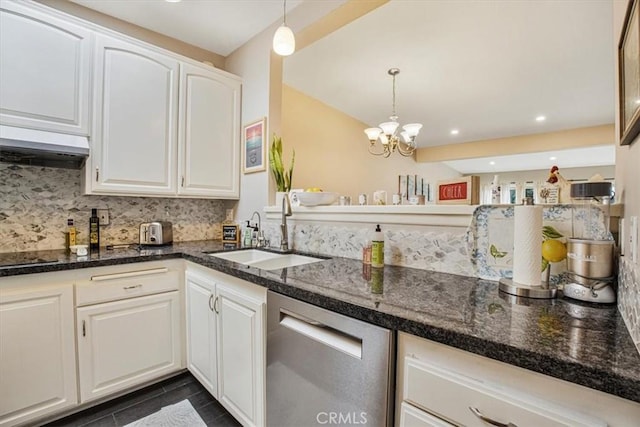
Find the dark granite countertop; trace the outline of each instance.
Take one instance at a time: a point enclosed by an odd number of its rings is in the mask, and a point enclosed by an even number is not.
[[[362,320],[398,331],[402,331],[527,369],[632,400],[640,403],[640,356],[615,305],[599,306],[566,299],[548,300],[518,300],[498,291],[498,282],[404,267],[386,266],[380,275],[376,270],[365,270],[359,260],[336,258],[291,268],[268,271],[242,265],[209,256],[204,253],[224,250],[220,241],[179,242],[171,246],[154,248],[104,250],[85,258],[68,255],[63,251],[47,251],[11,254],[0,254],[0,277],[176,258],[182,258],[266,287],[274,291]],[[35,260],[40,264],[2,267],[3,262],[16,264],[22,261]]]

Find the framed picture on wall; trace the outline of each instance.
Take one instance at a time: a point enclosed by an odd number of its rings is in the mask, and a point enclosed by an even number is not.
[[[620,145],[629,145],[640,133],[640,11],[639,0],[629,0],[627,11],[618,50],[619,80],[620,139]]]
[[[264,171],[266,170],[266,118],[263,118],[248,124],[243,127],[243,145],[242,150],[243,156],[243,170],[245,174]]]

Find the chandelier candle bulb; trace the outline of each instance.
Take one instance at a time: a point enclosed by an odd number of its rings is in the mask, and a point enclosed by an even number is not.
[[[514,211],[514,246],[513,269],[513,281],[516,283],[531,286],[541,286],[541,259],[542,241],[541,232],[543,224],[542,219],[542,206],[530,205],[523,205],[515,206]]]

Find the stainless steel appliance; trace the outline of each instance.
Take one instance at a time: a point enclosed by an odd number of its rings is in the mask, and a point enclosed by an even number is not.
[[[614,242],[609,231],[609,205],[612,193],[610,182],[587,182],[571,184],[571,196],[574,201],[572,216],[572,237],[567,240],[567,262],[569,281],[563,288],[563,294],[568,297],[584,301],[602,303],[613,303],[617,299],[612,285],[615,279],[614,270]]]
[[[171,244],[173,240],[172,223],[165,221],[153,221],[155,222],[144,223],[140,224],[140,228],[139,241],[140,245],[164,245]]]
[[[392,405],[393,401],[392,390],[394,370],[394,343],[392,331],[351,318],[269,291],[267,298],[267,425],[274,427],[301,427],[327,425],[345,425],[362,424],[370,426],[391,426],[393,421]]]

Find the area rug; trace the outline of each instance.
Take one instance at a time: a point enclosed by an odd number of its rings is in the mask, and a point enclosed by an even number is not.
[[[123,427],[206,427],[206,425],[192,406],[186,399],[176,404],[164,407],[159,411]]]

